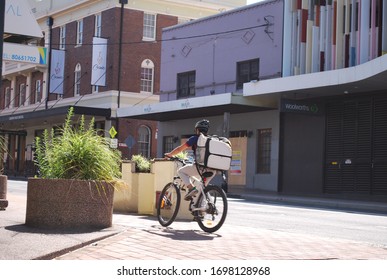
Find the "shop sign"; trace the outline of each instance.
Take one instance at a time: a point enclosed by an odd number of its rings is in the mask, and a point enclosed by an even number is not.
[[[4,43],[3,48],[3,60],[17,62],[26,63],[39,64],[43,64],[43,65],[47,64],[47,49],[43,47],[30,46],[26,45],[17,44],[9,43]]]
[[[298,113],[314,115],[320,115],[324,114],[324,108],[322,104],[322,103],[310,100],[299,100],[281,99],[281,112],[292,113]]]

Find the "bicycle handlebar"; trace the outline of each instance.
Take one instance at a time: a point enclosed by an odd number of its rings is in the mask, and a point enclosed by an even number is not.
[[[185,165],[189,163],[191,163],[193,162],[187,159],[183,159],[179,157],[175,156],[171,156],[173,157],[166,157],[167,160],[175,161],[179,161],[181,163]]]

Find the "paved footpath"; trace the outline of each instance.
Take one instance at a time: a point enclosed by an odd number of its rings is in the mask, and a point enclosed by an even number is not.
[[[57,260],[183,260],[193,259],[202,260],[251,260],[255,259],[266,260],[370,260],[387,260],[387,248],[377,247],[373,245],[340,239],[323,238],[304,234],[298,234],[230,225],[226,222],[220,230],[211,234],[203,232],[195,222],[176,221],[168,228],[161,227],[154,217],[131,215],[121,215],[115,214],[113,222],[127,227],[126,231],[58,257]]]

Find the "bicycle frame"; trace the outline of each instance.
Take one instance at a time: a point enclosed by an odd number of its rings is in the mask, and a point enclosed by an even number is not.
[[[194,198],[190,199],[188,210],[192,213],[194,220],[199,224],[200,228],[207,232],[213,232],[219,229],[224,222],[227,214],[227,196],[220,186],[209,184],[211,180],[219,171],[206,168],[198,168],[198,173],[200,174],[200,178],[194,177],[190,177],[190,181],[199,191]],[[165,186],[161,192],[159,200],[157,204],[157,216],[161,225],[165,227],[170,225],[176,217],[179,211],[181,195],[181,190],[184,190],[184,185],[181,178],[179,176],[175,176],[172,181]],[[184,160],[175,157],[171,159],[176,161],[178,165],[185,165]],[[171,196],[176,199],[171,201],[169,195],[174,193],[176,194]],[[168,205],[172,208],[164,208],[164,205]]]

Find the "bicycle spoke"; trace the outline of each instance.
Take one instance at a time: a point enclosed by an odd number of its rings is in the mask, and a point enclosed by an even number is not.
[[[199,225],[204,231],[209,232],[213,232],[219,229],[223,224],[225,220],[227,213],[227,199],[223,191],[219,187],[215,186],[208,186],[206,191],[206,195],[208,199],[202,199],[199,205],[202,207],[205,206],[206,210],[201,212],[199,217],[198,217],[197,221]]]
[[[157,216],[159,221],[162,226],[168,226],[173,222],[176,217],[180,204],[180,192],[176,186],[172,183],[168,183],[164,188],[160,194],[159,200],[157,204]]]

